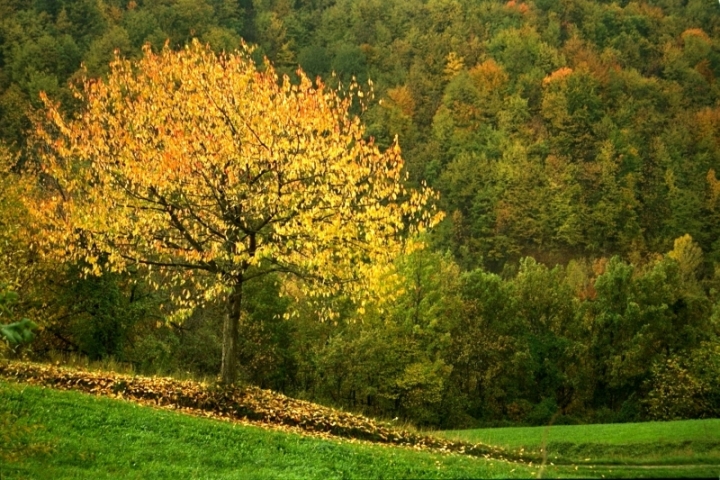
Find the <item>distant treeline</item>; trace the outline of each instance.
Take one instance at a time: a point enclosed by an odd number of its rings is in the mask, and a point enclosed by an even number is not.
[[[200,311],[182,323],[166,324],[165,292],[151,293],[131,275],[81,279],[79,266],[46,265],[15,231],[23,216],[13,178],[34,155],[25,145],[44,90],[70,113],[78,108],[69,83],[81,77],[81,62],[90,76],[103,76],[114,51],[137,58],[143,45],[180,47],[195,36],[219,49],[232,50],[243,40],[256,45],[255,57],[266,57],[291,77],[298,65],[331,84],[373,80],[376,102],[361,116],[381,147],[399,136],[411,184],[425,181],[440,191],[445,220],[428,239],[431,249],[397,261],[401,274],[395,302],[357,314],[349,305],[336,325],[318,322],[308,307],[290,321],[280,320],[287,307],[274,281],[256,284],[249,294],[240,360],[247,380],[292,394],[429,425],[454,426],[496,422],[603,421],[707,416],[720,414],[720,327],[718,309],[720,246],[720,7],[714,0],[602,1],[592,0],[481,1],[471,0],[0,0],[0,141],[8,147],[0,188],[0,281],[21,294],[15,311],[36,320],[42,329],[31,353],[42,356],[51,350],[76,351],[96,359],[108,356],[135,363],[140,370],[166,369],[215,374],[220,360],[221,309]]]

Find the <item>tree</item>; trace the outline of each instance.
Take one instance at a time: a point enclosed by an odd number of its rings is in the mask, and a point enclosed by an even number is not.
[[[403,162],[397,142],[383,153],[367,138],[359,119],[347,113],[351,103],[364,95],[355,84],[346,95],[312,82],[299,70],[297,85],[285,77],[280,80],[271,65],[255,66],[248,49],[218,56],[196,41],[177,53],[167,48],[155,55],[148,46],[137,63],[117,58],[111,65],[107,80],[85,80],[80,95],[86,108],[73,119],[63,119],[58,106],[45,99],[49,121],[37,129],[45,144],[40,187],[32,209],[47,231],[38,242],[61,247],[57,254],[87,262],[87,273],[96,274],[104,268],[116,272],[145,266],[152,282],[158,283],[157,270],[175,285],[173,300],[185,309],[222,297],[227,301],[221,374],[223,383],[232,383],[236,376],[235,362],[244,283],[271,273],[285,274],[294,282],[285,288],[287,294],[319,299],[343,293],[358,302],[371,293],[370,280],[390,267],[392,258],[414,244],[409,238],[440,220],[432,205],[435,193],[427,187],[408,192],[403,186]],[[320,314],[333,316],[326,301]]]

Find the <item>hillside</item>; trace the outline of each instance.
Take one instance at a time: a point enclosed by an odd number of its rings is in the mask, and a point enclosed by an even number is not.
[[[396,418],[427,428],[632,422],[720,417],[720,71],[720,4],[711,0],[161,0],[0,0],[0,325],[33,319],[39,326],[34,340],[22,346],[0,345],[0,353],[47,361],[68,355],[127,363],[138,373],[216,376],[222,364],[229,278],[248,278],[234,310],[237,343],[230,362],[241,382],[380,418]],[[381,207],[406,198],[398,193],[421,189],[445,215],[440,223],[416,238],[409,218],[436,210],[397,213],[391,226],[377,230],[372,223],[391,217],[370,212],[371,225],[358,227],[356,212],[335,213],[335,230],[313,231],[309,219],[292,223],[310,232],[278,234],[276,211],[266,201],[276,189],[256,186],[228,202],[223,199],[227,167],[263,156],[221,153],[252,144],[227,133],[220,149],[221,123],[185,125],[213,103],[197,95],[187,116],[168,92],[196,75],[185,74],[125,99],[166,99],[161,111],[177,113],[174,123],[136,108],[144,133],[100,117],[69,135],[99,147],[81,161],[55,137],[63,134],[51,118],[90,119],[80,90],[107,80],[114,55],[134,61],[146,54],[181,51],[194,37],[217,53],[247,46],[258,69],[286,75],[286,91],[297,91],[300,66],[308,75],[303,92],[321,84],[344,99],[356,140],[394,165]],[[119,192],[87,192],[123,176],[115,147],[130,137],[142,139],[125,158],[137,160],[128,174],[146,182],[131,215]],[[257,113],[267,135],[291,146],[299,166],[306,159],[294,145],[301,131],[322,143],[331,129],[308,127],[309,119],[285,112],[277,118],[297,120],[295,134],[272,129],[284,122]],[[282,238],[288,257],[310,265],[305,272],[274,263],[278,258],[240,260],[233,248],[257,251],[257,240]],[[293,194],[288,201],[306,209],[330,199],[364,208],[342,181],[324,179],[333,186],[309,200]],[[190,171],[208,158],[208,145],[220,161],[203,173],[217,174],[218,195],[189,191]],[[219,198],[227,213],[254,211],[257,233],[239,236],[236,216],[215,212],[195,223],[198,212]],[[376,247],[374,257],[360,251],[378,231],[426,245],[424,250]],[[318,257],[303,251],[313,240],[334,238],[345,237],[352,248]],[[69,201],[89,199],[84,222],[61,231]],[[112,252],[111,245],[166,248],[135,265],[138,252]],[[323,293],[312,299],[304,281],[318,279],[318,268],[335,276],[322,278]],[[378,298],[356,301],[341,290],[348,285]],[[361,268],[376,275],[374,288],[357,285]],[[187,252],[199,271],[190,273],[163,267],[183,265]],[[226,248],[223,272],[205,255]],[[58,171],[85,178],[71,183],[66,197]],[[179,208],[158,203],[202,198],[204,203]],[[383,268],[370,262],[392,253],[404,252]],[[162,184],[171,194],[154,198],[155,181],[170,179]],[[49,161],[49,150],[65,152],[67,161]],[[101,157],[108,161],[93,173],[84,169]],[[233,174],[234,188],[255,177]],[[371,182],[357,178],[350,183],[366,191]],[[117,199],[113,208],[97,208],[106,199]],[[191,144],[204,130],[205,142]]]
[[[16,362],[0,363],[0,377],[12,380],[64,390],[76,390],[97,395],[129,400],[137,403],[181,411],[195,415],[225,420],[247,422],[271,428],[283,428],[308,435],[366,440],[374,442],[447,452],[457,452],[477,457],[522,460],[521,455],[481,443],[453,442],[415,432],[408,432],[368,418],[340,411],[309,402],[290,398],[278,393],[253,387],[226,387],[209,385],[191,381],[179,381],[169,377],[163,378],[124,375],[111,372],[96,372],[38,364]]]
[[[229,422],[192,417],[175,412],[145,407],[121,400],[98,398],[75,392],[62,392],[0,381],[0,477],[5,479],[126,478],[259,478],[520,478],[535,475],[535,470],[519,465],[464,456],[451,456],[396,447],[392,448],[332,439],[323,439]]]
[[[630,425],[554,427],[548,436],[547,427],[532,429],[493,429],[482,431],[437,432],[448,438],[489,439],[516,452],[539,457],[537,462],[512,462],[498,458],[499,448],[478,458],[472,451],[449,453],[453,445],[472,445],[464,442],[448,442],[434,436],[436,445],[397,446],[378,436],[372,441],[355,438],[356,431],[342,430],[352,415],[255,389],[244,390],[246,418],[232,418],[240,406],[237,395],[223,397],[223,405],[232,406],[220,414],[212,410],[208,388],[198,383],[124,376],[106,372],[91,372],[44,366],[15,365],[2,371],[8,380],[0,380],[0,475],[4,478],[177,478],[462,478],[535,478],[548,477],[633,478],[714,476],[718,473],[716,435],[701,432],[714,428],[713,421],[705,421],[645,424],[640,428]],[[332,435],[318,427],[320,422],[289,426],[286,419],[299,415],[298,406],[318,420],[333,420],[337,428]],[[181,399],[204,399],[203,408],[180,407],[172,402]],[[32,383],[54,384],[54,389],[18,382],[12,371]],[[379,424],[366,418],[355,419],[380,432]],[[407,436],[407,432],[393,429],[393,433]],[[546,444],[549,452],[541,454]]]
[[[412,182],[426,181],[441,190],[447,218],[436,245],[450,249],[464,268],[485,267],[496,271],[528,254],[548,263],[584,256],[645,256],[670,249],[673,239],[689,233],[711,257],[716,259],[718,142],[719,5],[708,1],[517,1],[419,0],[373,1],[172,1],[66,0],[55,2],[4,2],[0,7],[0,138],[17,149],[23,146],[33,113],[40,105],[38,93],[43,90],[70,109],[78,108],[66,83],[81,76],[81,62],[91,77],[105,74],[115,49],[125,56],[137,57],[143,44],[178,48],[195,36],[219,50],[236,49],[242,39],[257,46],[256,58],[266,57],[290,76],[298,66],[333,83],[354,76],[362,83],[372,80],[378,101],[364,116],[370,132],[385,147],[399,134]]]

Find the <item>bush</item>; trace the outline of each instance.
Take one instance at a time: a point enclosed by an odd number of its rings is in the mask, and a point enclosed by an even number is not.
[[[553,423],[557,420],[556,414],[559,414],[559,408],[554,398],[545,398],[540,403],[536,404],[526,418],[526,422],[531,425],[547,425]]]
[[[693,418],[707,418],[720,416],[720,385],[718,381],[720,377],[720,343],[714,342],[705,342],[699,347],[686,356],[675,355],[668,358],[663,362],[658,362],[653,365],[650,382],[651,388],[645,403],[650,417],[657,420],[671,420]]]
[[[26,317],[21,320],[7,324],[0,324],[0,340],[4,340],[6,347],[0,350],[0,353],[6,353],[1,350],[10,351],[16,353],[19,347],[32,341],[34,337],[33,331],[37,329],[37,325]],[[13,304],[17,302],[18,296],[15,292],[8,289],[0,287],[0,317],[9,320],[15,319],[12,308]]]

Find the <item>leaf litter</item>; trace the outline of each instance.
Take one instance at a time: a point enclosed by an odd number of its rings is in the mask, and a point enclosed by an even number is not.
[[[449,440],[406,430],[363,416],[337,410],[310,402],[291,398],[279,393],[253,386],[227,386],[208,384],[190,380],[179,380],[168,377],[148,377],[110,372],[102,372],[44,364],[14,361],[0,362],[0,378],[62,390],[74,390],[95,395],[127,400],[143,405],[178,411],[182,413],[322,438],[353,442],[400,446],[415,449],[526,463],[532,459],[521,454],[486,444]]]

